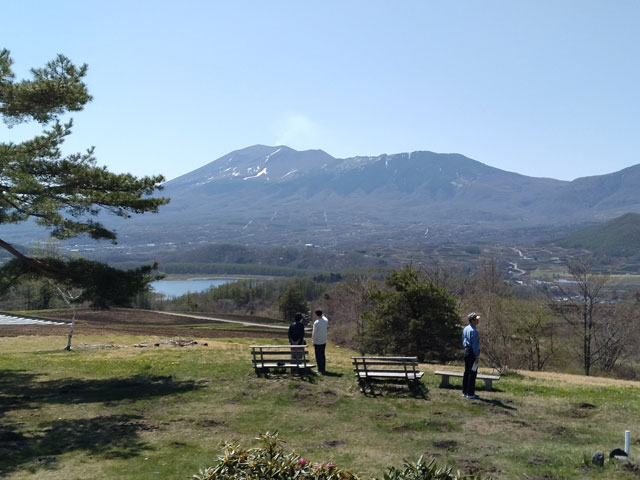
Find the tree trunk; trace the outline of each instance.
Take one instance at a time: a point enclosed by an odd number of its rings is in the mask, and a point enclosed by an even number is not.
[[[76,313],[76,309],[74,305],[72,308],[72,320],[69,331],[67,344],[65,348],[65,350],[70,351],[71,349],[71,343],[74,329],[75,325]]]

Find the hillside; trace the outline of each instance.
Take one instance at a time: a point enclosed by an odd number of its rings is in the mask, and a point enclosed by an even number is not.
[[[576,248],[588,250],[597,255],[604,255],[612,257],[631,257],[640,255],[640,214],[634,213],[628,213],[607,222],[578,230],[557,240],[555,243],[565,248]]]

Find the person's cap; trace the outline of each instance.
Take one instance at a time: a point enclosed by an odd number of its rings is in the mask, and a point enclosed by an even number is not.
[[[479,320],[480,319],[480,315],[478,315],[474,312],[472,312],[468,314],[467,317],[469,321],[477,319]]]

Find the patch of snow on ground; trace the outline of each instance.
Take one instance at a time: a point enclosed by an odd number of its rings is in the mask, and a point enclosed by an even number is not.
[[[65,322],[57,322],[45,320],[30,318],[19,317],[0,314],[0,325],[69,325]]]

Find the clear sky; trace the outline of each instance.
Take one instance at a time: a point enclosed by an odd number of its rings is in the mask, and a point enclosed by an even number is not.
[[[24,78],[31,67],[40,67],[61,52],[76,63],[89,63],[87,82],[94,101],[74,117],[74,132],[67,142],[69,153],[94,145],[99,164],[138,175],[163,173],[170,180],[232,151],[256,144],[287,145],[296,149],[321,149],[338,158],[422,150],[461,154],[497,168],[529,175],[567,180],[613,172],[640,162],[640,1],[636,0],[272,0],[178,1],[152,0],[0,0],[0,47],[10,49],[18,78]],[[18,141],[29,129],[0,127],[0,141]]]

